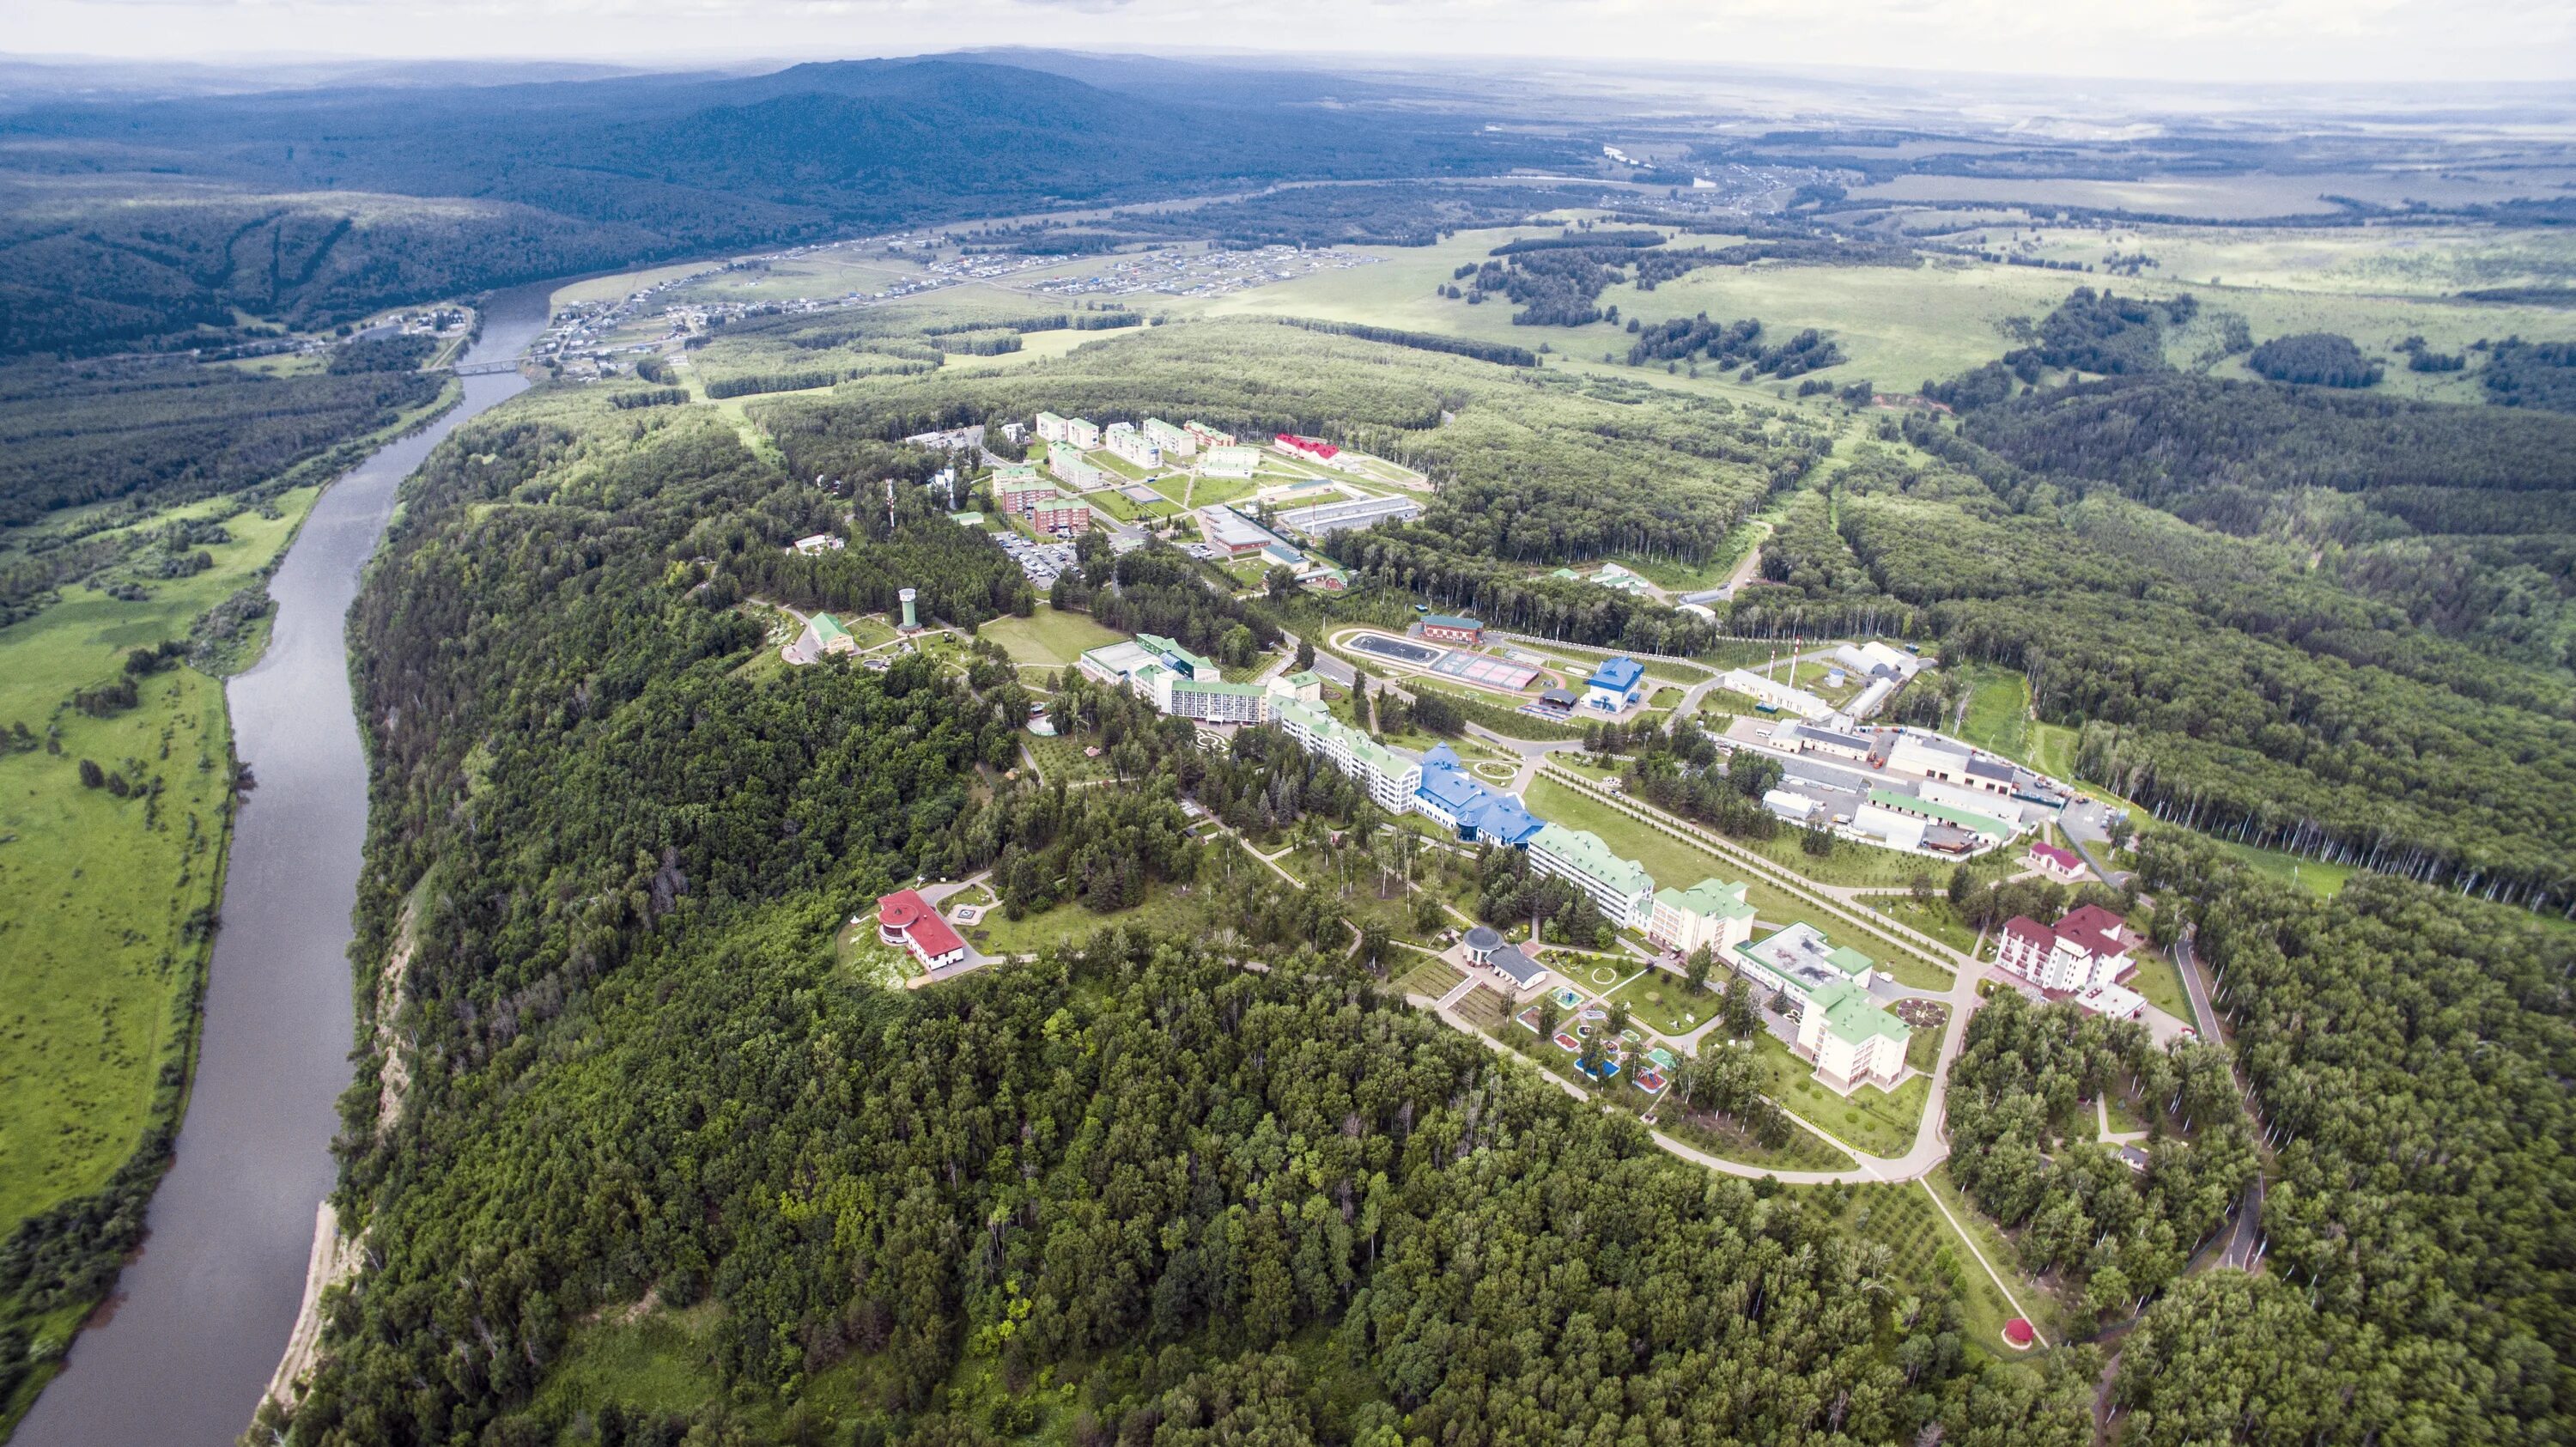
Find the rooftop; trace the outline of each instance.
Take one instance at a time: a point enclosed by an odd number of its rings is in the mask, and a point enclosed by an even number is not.
[[[1809,923],[1797,922],[1764,938],[1736,946],[1740,955],[1811,995],[1828,983],[1848,983],[1871,970],[1875,962],[1858,951],[1833,945],[1822,932]]]
[[[1516,946],[1504,945],[1494,951],[1487,962],[1490,966],[1507,975],[1517,984],[1525,988],[1544,978],[1547,970],[1532,961]]]
[[[1643,678],[1643,666],[1627,656],[1618,656],[1609,659],[1599,666],[1590,681],[1595,686],[1624,691],[1634,686]]]
[[[1750,917],[1756,912],[1747,902],[1747,885],[1741,882],[1723,883],[1713,878],[1706,878],[1687,890],[1661,889],[1655,896],[1657,903],[1704,917]]]
[[[1823,1022],[1826,1032],[1856,1046],[1882,1036],[1902,1043],[1910,1037],[1910,1028],[1891,1014],[1878,1007],[1866,989],[1846,981],[1833,981],[1819,987],[1810,995],[1808,1008],[1824,1010]]]
[[[1653,879],[1640,863],[1620,856],[1596,834],[1551,823],[1543,826],[1531,841],[1531,848],[1541,849],[1610,888],[1624,894],[1650,893],[1654,887]]]
[[[1426,627],[1443,627],[1470,630],[1480,630],[1483,626],[1479,620],[1462,616],[1439,614],[1430,614],[1422,617],[1420,621]]]
[[[846,640],[851,637],[846,628],[830,613],[818,612],[809,618],[808,625],[820,643],[828,644],[840,640]]]
[[[1997,838],[2007,837],[2014,831],[2011,825],[1995,816],[1875,786],[1868,791],[1868,801],[1884,807],[1918,814],[1955,825],[1975,833]]]

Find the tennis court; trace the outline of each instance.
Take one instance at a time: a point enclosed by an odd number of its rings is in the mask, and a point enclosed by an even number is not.
[[[1451,650],[1432,665],[1431,672],[1481,686],[1517,692],[1525,688],[1537,675],[1539,670],[1486,655]]]

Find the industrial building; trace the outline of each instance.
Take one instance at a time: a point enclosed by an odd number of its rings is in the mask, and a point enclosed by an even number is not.
[[[1243,557],[1260,552],[1271,545],[1283,541],[1275,535],[1229,507],[1216,505],[1198,509],[1203,533],[1209,543],[1230,557]]]
[[[1339,531],[1370,527],[1382,522],[1407,520],[1422,513],[1422,506],[1411,498],[1386,496],[1313,505],[1286,510],[1279,514],[1281,524],[1310,538],[1321,539]]]
[[[1719,687],[1753,698],[1762,710],[1772,712],[1785,712],[1810,721],[1823,720],[1836,712],[1832,705],[1811,693],[1767,679],[1761,675],[1744,669],[1732,669],[1720,676]]]

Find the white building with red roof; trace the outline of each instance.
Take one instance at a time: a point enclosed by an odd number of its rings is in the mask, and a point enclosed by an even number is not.
[[[2073,851],[2041,841],[2034,840],[2028,848],[2026,861],[2043,873],[2062,881],[2071,882],[2082,877],[2086,870],[2083,860]]]
[[[1282,432],[1274,435],[1273,449],[1287,455],[1321,463],[1333,463],[1341,449],[1335,445],[1320,439],[1291,433]]]
[[[878,935],[881,942],[908,950],[928,972],[966,962],[966,945],[956,932],[918,892],[907,888],[881,898],[878,902]]]
[[[2013,917],[2003,928],[1996,961],[2000,968],[2051,992],[2081,993],[2098,985],[2115,984],[2135,967],[2127,956],[2142,942],[2118,915],[2090,904],[2067,913],[2052,928],[2023,916]]]

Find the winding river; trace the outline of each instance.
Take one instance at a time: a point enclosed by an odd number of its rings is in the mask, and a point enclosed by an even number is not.
[[[525,388],[515,372],[463,378],[464,402],[422,431],[385,445],[320,497],[269,586],[278,607],[265,656],[226,688],[237,754],[253,767],[258,787],[237,815],[205,1001],[199,1062],[173,1165],[150,1203],[146,1247],[123,1271],[106,1321],[79,1336],[66,1365],[18,1429],[21,1447],[227,1447],[247,1424],[279,1361],[300,1306],[319,1203],[333,1185],[337,1097],[350,1081],[353,1020],[348,950],[366,822],[367,771],[350,690],[344,627],[362,569],[384,533],[399,483],[457,426]],[[543,328],[553,281],[495,293],[468,361],[510,360]]]

